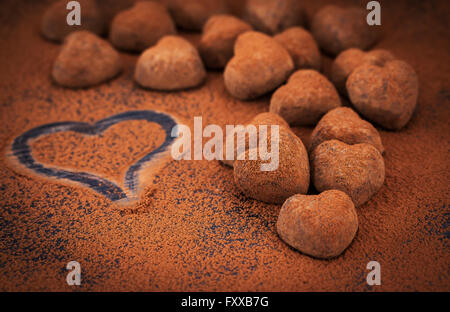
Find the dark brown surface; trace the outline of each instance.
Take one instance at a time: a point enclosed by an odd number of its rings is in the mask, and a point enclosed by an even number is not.
[[[409,124],[398,133],[379,129],[385,149],[386,180],[378,194],[358,209],[359,229],[354,241],[340,257],[328,261],[313,259],[290,248],[277,237],[275,225],[280,206],[267,204],[244,197],[233,183],[233,171],[216,162],[202,161],[170,162],[159,171],[138,204],[124,208],[113,204],[104,197],[86,188],[44,179],[18,169],[9,162],[6,155],[10,142],[26,130],[46,123],[70,120],[92,122],[116,113],[134,109],[159,109],[191,121],[194,116],[202,115],[204,124],[216,123],[220,125],[246,122],[259,112],[268,111],[270,96],[244,103],[233,98],[225,91],[221,72],[208,73],[206,84],[194,90],[172,93],[141,90],[132,80],[137,55],[121,54],[126,70],[114,81],[90,89],[74,91],[55,86],[50,79],[52,65],[60,46],[43,40],[39,33],[40,18],[46,6],[42,2],[9,0],[0,4],[0,114],[1,118],[0,145],[2,149],[0,179],[0,290],[75,290],[66,285],[66,264],[73,259],[82,265],[82,284],[78,290],[187,290],[260,291],[359,290],[376,291],[449,290],[449,166],[450,74],[448,30],[449,9],[446,1],[382,1],[383,35],[376,47],[391,50],[397,58],[407,61],[418,73],[420,85],[418,107]],[[373,259],[381,263],[381,286],[371,287],[366,284],[366,264]],[[307,9],[309,17],[328,1],[310,1]],[[312,128],[298,128],[294,130],[307,145]],[[84,167],[83,158],[73,158],[73,167]],[[329,73],[330,58],[324,57],[325,73]],[[116,155],[121,163],[128,158],[126,153]],[[189,34],[187,38],[198,41],[199,35]]]

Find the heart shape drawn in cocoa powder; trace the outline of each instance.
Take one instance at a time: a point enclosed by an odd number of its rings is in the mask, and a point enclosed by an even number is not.
[[[147,167],[168,151],[169,147],[173,144],[176,138],[171,136],[172,129],[178,124],[174,117],[168,114],[151,110],[137,110],[122,113],[105,118],[92,124],[83,122],[62,122],[50,123],[31,129],[14,139],[10,149],[11,153],[9,156],[13,158],[26,168],[36,173],[47,177],[66,180],[84,185],[107,197],[112,201],[128,201],[136,198],[139,187],[139,179],[141,170]],[[71,131],[85,135],[94,136],[100,135],[111,126],[127,121],[132,121],[134,120],[142,120],[160,125],[165,133],[165,140],[160,146],[148,153],[137,161],[130,165],[125,174],[124,185],[124,189],[107,179],[91,173],[75,171],[54,167],[46,166],[35,160],[33,156],[29,141],[45,135]]]

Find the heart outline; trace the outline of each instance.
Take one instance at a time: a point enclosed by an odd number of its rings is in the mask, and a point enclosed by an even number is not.
[[[28,143],[30,139],[35,139],[43,135],[61,132],[73,131],[85,135],[99,135],[113,125],[132,120],[143,120],[159,124],[165,132],[166,136],[165,141],[157,148],[144,156],[134,163],[130,165],[125,174],[124,186],[131,194],[136,195],[139,182],[139,171],[146,165],[157,159],[157,156],[162,155],[172,145],[176,138],[171,136],[172,129],[178,125],[175,119],[169,114],[152,110],[135,110],[121,113],[102,119],[94,123],[78,122],[70,121],[45,124],[32,129],[15,138],[11,146],[12,155],[16,158],[19,163],[28,169],[41,175],[58,179],[63,179],[82,184],[107,197],[112,201],[126,200],[130,199],[125,190],[107,179],[97,175],[86,172],[77,172],[66,169],[49,167],[37,162],[31,154],[31,149]]]

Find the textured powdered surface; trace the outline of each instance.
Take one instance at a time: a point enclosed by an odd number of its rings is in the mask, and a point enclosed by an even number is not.
[[[359,228],[354,241],[340,257],[332,260],[317,260],[302,254],[289,247],[278,237],[275,226],[280,206],[267,204],[247,198],[239,192],[233,181],[233,171],[217,162],[199,161],[170,162],[159,171],[138,204],[125,208],[113,204],[106,198],[87,188],[56,182],[23,172],[10,164],[5,155],[11,141],[25,131],[49,122],[72,121],[93,122],[117,113],[138,109],[158,109],[192,121],[193,116],[203,115],[203,124],[216,123],[220,125],[248,122],[257,113],[268,110],[270,95],[251,102],[241,102],[228,95],[220,73],[209,73],[205,84],[197,89],[172,93],[149,91],[137,87],[132,78],[137,55],[121,54],[125,67],[124,71],[117,79],[91,89],[71,91],[52,84],[49,73],[60,46],[43,40],[39,33],[39,23],[45,8],[44,2],[10,0],[1,2],[0,55],[0,143],[3,152],[0,161],[0,290],[75,290],[66,284],[66,264],[73,259],[81,263],[83,284],[77,290],[252,291],[359,290],[449,290],[449,186],[450,172],[448,165],[450,105],[450,69],[447,19],[449,12],[447,1],[433,2],[382,1],[384,32],[376,47],[391,50],[395,56],[408,62],[418,73],[420,84],[418,107],[409,124],[399,132],[391,132],[378,128],[385,148],[386,181],[380,191],[365,204],[357,208]],[[374,288],[366,284],[367,262],[377,260],[382,268],[382,285]],[[73,155],[72,164],[74,168],[86,168],[86,156]],[[294,128],[307,146],[312,128]],[[326,1],[313,1],[307,9],[309,16],[317,11]],[[118,167],[127,161],[129,153],[116,153]],[[329,73],[330,59],[324,57],[325,73]],[[109,159],[100,166],[116,167]],[[134,133],[139,133],[139,125],[131,123],[128,128],[137,127]],[[188,35],[196,43],[200,35]],[[138,140],[130,133],[128,141]],[[96,157],[102,154],[86,150]],[[80,147],[89,148],[92,141]],[[103,156],[112,155],[108,149]]]

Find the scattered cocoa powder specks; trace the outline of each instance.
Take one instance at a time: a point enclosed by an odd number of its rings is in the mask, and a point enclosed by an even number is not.
[[[5,291],[74,291],[66,282],[66,264],[74,259],[82,265],[82,284],[79,291],[405,291],[449,291],[448,217],[450,172],[448,168],[450,68],[446,46],[448,30],[446,19],[447,1],[422,2],[413,6],[410,1],[381,1],[383,36],[376,48],[387,49],[413,67],[421,83],[415,114],[402,131],[392,132],[378,128],[386,152],[384,156],[386,175],[383,187],[366,203],[357,208],[359,227],[355,239],[342,255],[331,260],[314,259],[288,246],[277,236],[276,225],[280,207],[246,197],[235,185],[232,172],[215,161],[171,161],[158,170],[134,208],[145,208],[145,213],[121,214],[118,206],[103,196],[85,187],[70,185],[28,174],[11,165],[6,150],[13,139],[29,129],[48,123],[75,120],[94,122],[114,114],[134,109],[153,109],[167,112],[191,120],[195,116],[203,116],[204,124],[244,124],[258,114],[268,110],[270,95],[246,102],[233,98],[225,88],[222,73],[208,72],[204,86],[172,93],[139,88],[132,80],[137,55],[121,54],[125,72],[117,78],[94,88],[75,90],[57,87],[48,76],[60,48],[42,38],[36,29],[47,7],[45,2],[6,0],[0,2],[2,26],[0,30],[0,144],[3,152],[0,157],[0,290]],[[367,263],[374,260],[382,265],[382,285],[374,287],[367,285]],[[334,0],[304,1],[308,14],[312,15],[324,6],[331,3],[344,7],[354,5],[354,1]],[[312,127],[294,127],[293,131],[307,143]],[[324,56],[324,73],[330,73],[331,58]],[[182,35],[195,43],[201,34]]]

